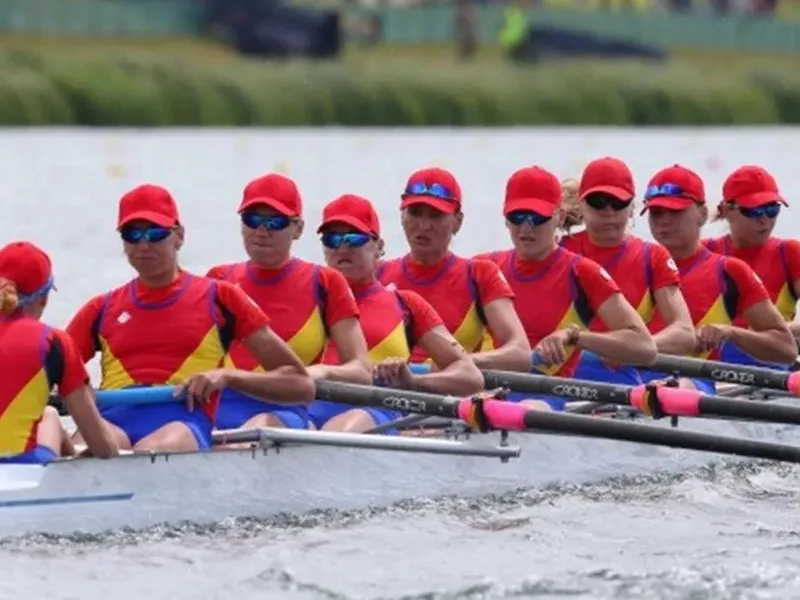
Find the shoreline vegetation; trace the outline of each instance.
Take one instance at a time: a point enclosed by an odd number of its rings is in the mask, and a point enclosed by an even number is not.
[[[73,43],[46,39],[0,38],[0,124],[11,126],[52,126],[63,125],[156,127],[167,126],[499,126],[522,125],[609,125],[672,126],[800,124],[800,70],[781,57],[681,56],[665,64],[589,61],[552,62],[539,66],[516,66],[506,62],[494,51],[486,50],[473,63],[456,63],[451,48],[409,48],[347,49],[342,60],[330,63],[257,61],[244,59],[213,43],[114,40]]]

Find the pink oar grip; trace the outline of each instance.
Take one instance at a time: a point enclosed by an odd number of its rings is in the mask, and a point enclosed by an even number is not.
[[[670,416],[700,416],[700,401],[702,394],[698,391],[662,386],[658,386],[657,395],[662,411]],[[631,390],[630,399],[631,405],[649,416],[652,414],[646,400],[646,390],[644,386],[637,386]]]
[[[494,429],[501,429],[518,431],[522,431],[526,429],[525,422],[525,416],[529,409],[518,404],[494,400],[485,400],[483,403],[484,412],[489,426]],[[458,412],[459,418],[470,424],[476,423],[473,417],[473,402],[469,399],[464,399],[459,403]]]
[[[789,373],[787,381],[787,391],[791,394],[795,396],[800,396],[800,371]]]

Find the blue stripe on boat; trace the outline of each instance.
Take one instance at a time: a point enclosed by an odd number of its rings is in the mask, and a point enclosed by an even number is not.
[[[10,500],[0,501],[0,508],[11,508],[73,504],[127,501],[133,499],[134,493],[120,493],[118,494],[112,494],[88,496],[71,496],[29,499]]]

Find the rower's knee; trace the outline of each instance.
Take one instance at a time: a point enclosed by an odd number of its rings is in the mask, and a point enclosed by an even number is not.
[[[173,451],[178,452],[199,450],[199,445],[197,439],[191,429],[184,423],[175,421],[167,424],[143,438],[132,448],[136,451]]]
[[[244,423],[243,423],[241,427],[247,429],[255,429],[267,427],[281,428],[285,428],[286,426],[282,420],[274,414],[268,413],[262,413],[252,417]]]
[[[552,408],[549,403],[541,400],[531,399],[526,399],[518,402],[518,404],[531,409],[542,411],[552,411]]]
[[[355,433],[362,433],[375,427],[375,422],[370,414],[366,411],[359,409],[352,409],[342,413],[338,414],[326,422],[322,429],[324,431],[348,432]]]

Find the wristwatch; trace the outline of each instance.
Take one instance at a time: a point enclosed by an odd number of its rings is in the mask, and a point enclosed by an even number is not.
[[[570,324],[565,327],[565,331],[567,332],[567,339],[566,341],[567,345],[575,345],[579,342],[580,336],[582,330],[578,325],[574,324]]]

